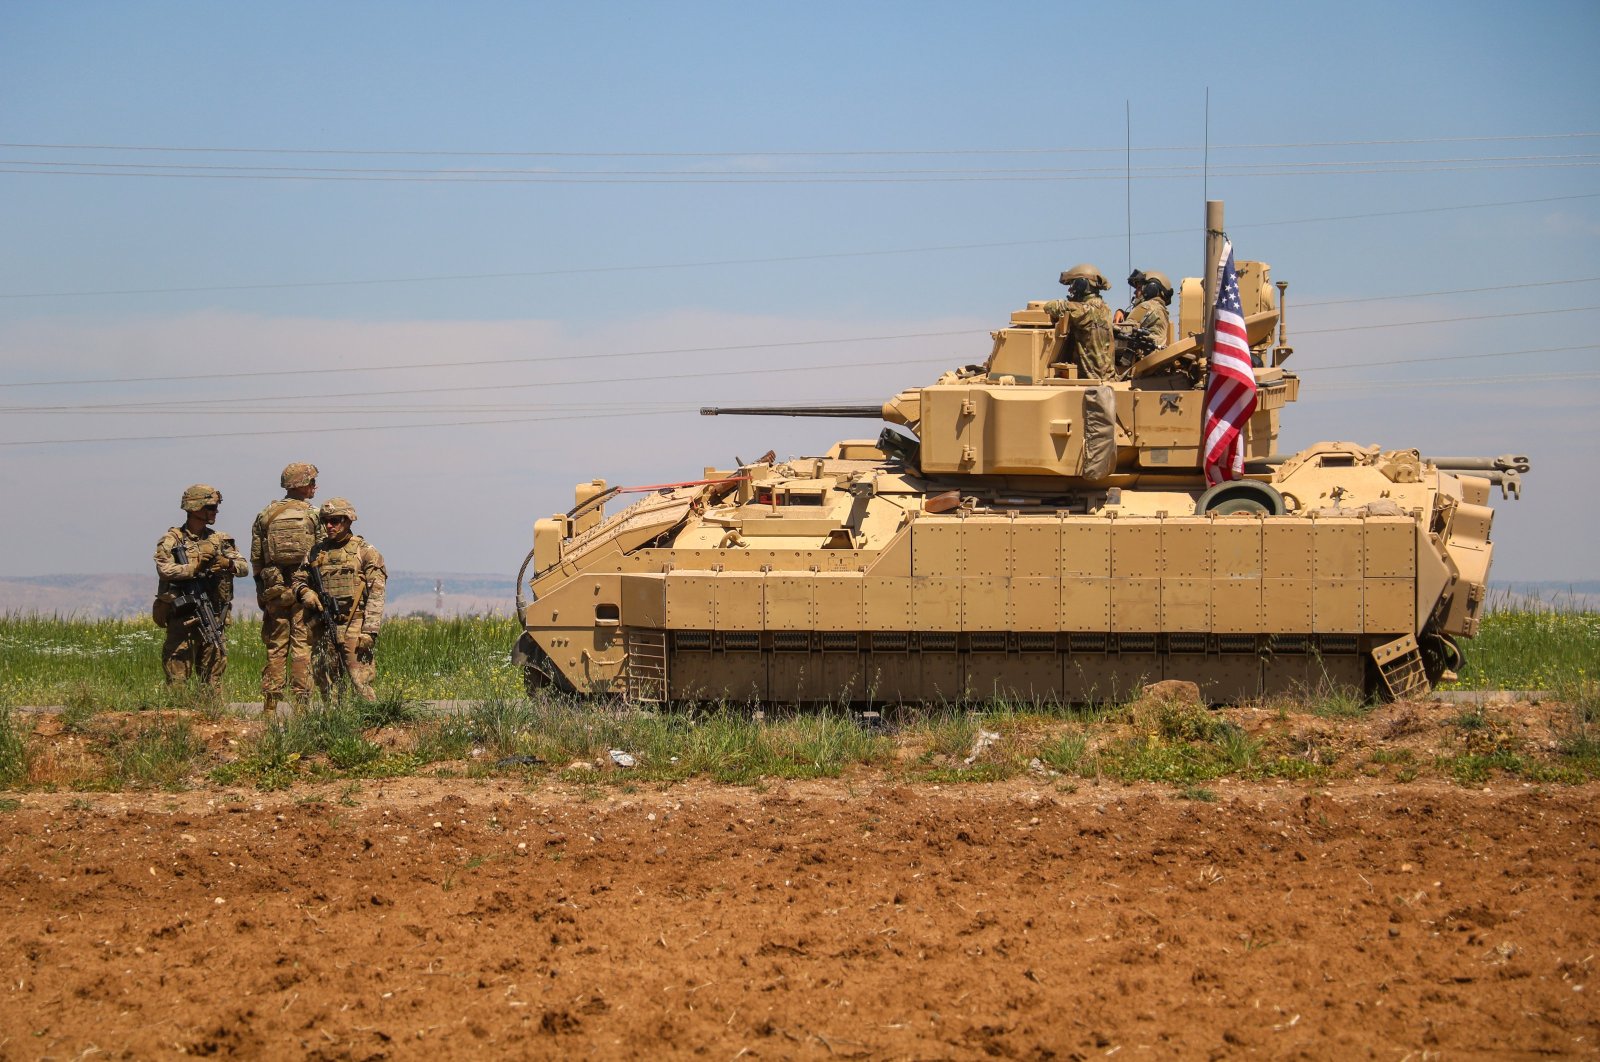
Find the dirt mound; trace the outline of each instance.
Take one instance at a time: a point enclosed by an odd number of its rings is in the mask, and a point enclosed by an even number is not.
[[[1213,801],[1179,799],[1170,788],[1037,780],[962,786],[898,785],[865,774],[850,781],[775,785],[763,791],[688,784],[652,791],[456,780],[344,782],[274,796],[224,789],[176,794],[28,794],[0,819],[0,959],[8,973],[0,1019],[0,1057],[207,1055],[449,1059],[498,1055],[777,1057],[1101,1058],[1126,1050],[1129,1057],[1519,1057],[1593,1055],[1600,1033],[1589,980],[1600,948],[1600,833],[1594,786],[1545,788],[1500,781],[1485,789],[1355,778],[1323,786],[1217,781]]]

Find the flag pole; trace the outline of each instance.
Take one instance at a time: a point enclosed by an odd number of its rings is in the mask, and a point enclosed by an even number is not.
[[[1207,200],[1205,207],[1205,241],[1204,246],[1205,264],[1202,272],[1203,298],[1204,350],[1208,359],[1214,348],[1214,318],[1218,279],[1218,266],[1224,238],[1224,205],[1222,201]]]

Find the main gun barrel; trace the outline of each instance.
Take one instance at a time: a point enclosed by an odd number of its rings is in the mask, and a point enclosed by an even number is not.
[[[869,405],[797,406],[706,407],[702,407],[699,413],[703,416],[736,415],[763,416],[786,416],[797,417],[882,419],[883,405]]]

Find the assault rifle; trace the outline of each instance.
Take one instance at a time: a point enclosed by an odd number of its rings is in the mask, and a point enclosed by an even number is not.
[[[342,651],[339,634],[340,615],[337,602],[326,593],[315,561],[316,555],[314,550],[306,565],[308,584],[316,595],[320,604],[321,624],[321,640],[323,650],[331,659],[330,669],[336,682],[350,679]]]
[[[195,616],[200,635],[204,643],[219,653],[225,652],[223,625],[212,603],[211,594],[217,583],[217,576],[197,577],[172,581],[169,585],[173,595],[173,610],[180,614],[188,613]],[[186,565],[189,559],[186,545],[180,543],[174,546],[172,553],[175,562]]]

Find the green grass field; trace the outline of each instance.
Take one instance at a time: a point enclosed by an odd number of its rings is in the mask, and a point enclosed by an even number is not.
[[[174,703],[162,684],[159,657],[161,632],[147,621],[74,621],[37,617],[0,617],[0,704],[60,705],[89,695],[114,708],[162,707]],[[410,700],[472,700],[520,695],[521,679],[509,664],[509,651],[518,633],[515,622],[507,618],[469,618],[435,622],[399,618],[385,625],[378,650],[378,691]],[[1575,690],[1595,683],[1600,655],[1600,612],[1504,611],[1487,615],[1479,638],[1465,644],[1466,659],[1457,688],[1484,690]],[[258,623],[244,622],[228,628],[229,668],[224,687],[227,701],[257,700],[263,655]]]
[[[1143,702],[1078,708],[986,703],[899,713],[872,727],[841,713],[769,711],[759,719],[743,706],[717,706],[692,712],[637,712],[612,704],[526,698],[507,654],[518,630],[510,619],[398,620],[386,625],[379,646],[377,703],[341,703],[264,721],[241,723],[193,689],[168,690],[160,678],[158,629],[144,622],[0,618],[0,789],[176,789],[206,782],[277,790],[298,784],[415,774],[474,777],[509,773],[590,784],[671,783],[691,778],[758,786],[768,779],[837,777],[866,768],[912,782],[982,782],[1032,774],[1075,787],[1076,780],[1169,782],[1184,800],[1215,799],[1204,783],[1224,777],[1306,779],[1375,774],[1401,782],[1429,774],[1476,786],[1499,772],[1534,782],[1578,783],[1600,777],[1600,613],[1496,612],[1486,617],[1481,637],[1470,644],[1459,686],[1475,689],[1541,689],[1555,692],[1550,744],[1530,741],[1509,721],[1484,708],[1450,709],[1436,743],[1425,753],[1390,741],[1411,731],[1391,720],[1366,733],[1337,734],[1339,726],[1359,726],[1374,708],[1336,692],[1303,703],[1258,705],[1252,731],[1196,705]],[[228,701],[255,702],[262,654],[257,625],[245,623],[229,631]],[[462,701],[464,708],[443,715],[422,710],[422,700]],[[44,728],[41,716],[14,710],[29,705],[63,706]],[[638,761],[625,771],[611,769],[612,749],[626,750]],[[71,737],[67,759],[51,738]]]
[[[166,707],[175,702],[163,685],[159,656],[163,633],[150,622],[134,620],[70,621],[44,617],[0,617],[0,704],[61,705],[90,696],[113,708]],[[399,618],[384,625],[378,648],[378,689],[390,695],[417,700],[464,700],[520,695],[522,677],[510,667],[509,653],[520,629],[508,618],[470,618],[433,622]],[[224,693],[228,701],[259,701],[259,678],[264,659],[259,622],[241,622],[228,627],[228,666]]]

